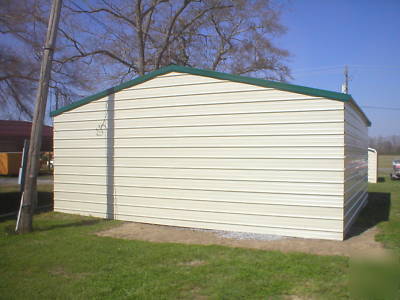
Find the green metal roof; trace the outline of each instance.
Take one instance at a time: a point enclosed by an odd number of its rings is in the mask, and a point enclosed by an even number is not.
[[[176,65],[169,65],[129,81],[90,96],[86,97],[81,100],[61,108],[50,113],[51,116],[56,116],[86,104],[122,90],[134,86],[152,79],[157,76],[166,74],[172,72],[186,73],[196,75],[237,82],[270,88],[307,95],[327,98],[329,99],[352,103],[361,114],[369,127],[371,123],[364,113],[354,100],[351,95],[337,92],[307,87],[285,83],[261,79],[242,76],[208,70]]]

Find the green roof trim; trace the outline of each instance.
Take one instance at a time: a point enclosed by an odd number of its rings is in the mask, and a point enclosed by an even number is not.
[[[320,97],[352,103],[365,119],[365,120],[369,127],[371,123],[364,113],[354,100],[351,95],[337,92],[319,89],[296,85],[286,83],[267,80],[236,75],[214,71],[176,65],[169,65],[121,84],[90,96],[86,97],[81,100],[51,112],[50,115],[53,117],[109,95],[130,87],[134,86],[152,79],[157,76],[166,74],[172,72],[186,73],[194,75],[202,76],[242,83],[258,86],[270,88],[312,96]]]

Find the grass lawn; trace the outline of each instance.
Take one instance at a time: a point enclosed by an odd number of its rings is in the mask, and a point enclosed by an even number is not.
[[[378,167],[381,168],[388,168],[392,169],[392,161],[396,159],[400,159],[400,154],[396,155],[378,155]]]
[[[91,299],[95,298],[132,299],[174,299],[178,298],[245,299],[290,299],[288,295],[304,298],[331,299],[349,298],[349,258],[334,256],[320,256],[297,253],[284,254],[279,252],[232,248],[220,246],[204,246],[173,244],[164,244],[99,237],[92,233],[116,225],[120,222],[56,213],[45,213],[36,216],[34,222],[35,232],[27,235],[15,235],[12,230],[16,221],[12,220],[0,222],[0,298],[9,299],[27,298],[32,299]],[[391,208],[389,221],[380,222],[381,233],[376,237],[388,247],[400,253],[400,182],[390,182],[387,177],[385,182],[372,185],[369,187],[375,198],[390,196]],[[361,217],[362,222],[372,222],[368,212]]]
[[[390,222],[384,222],[380,224],[381,234],[375,237],[377,240],[382,242],[388,247],[397,250],[397,253],[400,253],[400,181],[391,181],[387,173],[385,172],[378,175],[384,179],[384,181],[378,184],[371,184],[369,188],[370,192],[385,193],[390,193],[391,211],[390,218]],[[396,159],[400,159],[400,154],[396,155],[378,155],[378,164],[379,168],[392,168],[392,161]]]

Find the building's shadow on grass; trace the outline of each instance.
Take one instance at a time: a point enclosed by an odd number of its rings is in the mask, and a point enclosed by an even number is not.
[[[388,220],[389,218],[391,202],[391,193],[368,192],[368,203],[363,209],[357,218],[356,222],[353,224],[348,233],[346,239],[356,236],[361,234],[367,230],[375,226],[379,223]]]
[[[36,227],[33,229],[36,231],[49,231],[51,230],[64,228],[75,227],[87,226],[94,225],[103,220],[101,219],[88,219],[86,220],[80,220],[64,223],[60,224],[48,225],[50,226]]]
[[[94,225],[100,222],[103,219],[88,219],[86,220],[78,220],[59,224],[55,224],[38,226],[34,226],[34,232],[44,232],[58,229],[67,228],[74,228],[78,227]],[[10,235],[14,234],[18,234],[15,232],[15,224],[11,225],[9,225],[5,227],[5,231]]]
[[[21,193],[17,192],[7,192],[5,193],[0,193],[0,222],[11,220],[16,220],[20,204],[21,197]],[[34,227],[34,231],[49,231],[55,229],[73,227],[89,226],[100,222],[103,219],[86,218],[88,219],[69,220],[65,220],[64,222],[57,224],[51,224],[42,226]],[[53,196],[53,192],[38,192],[38,207],[35,212],[35,214],[39,214],[45,212],[53,211],[53,203],[54,205]],[[11,225],[6,228],[7,233],[11,234],[15,233],[15,225]]]

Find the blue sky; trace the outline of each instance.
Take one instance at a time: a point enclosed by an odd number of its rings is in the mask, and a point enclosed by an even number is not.
[[[400,0],[292,0],[284,0],[285,6],[282,16],[282,22],[288,29],[286,34],[274,40],[277,46],[290,51],[292,55],[289,59],[288,64],[292,71],[293,78],[291,83],[335,91],[339,91],[343,80],[343,67],[348,64],[351,78],[350,85],[350,92],[372,122],[369,132],[370,136],[379,136],[400,135],[400,97],[397,89],[400,85]]]
[[[384,0],[378,1],[356,0],[336,0],[332,1],[314,0],[292,0],[287,5],[282,16],[282,21],[288,28],[287,34],[275,41],[277,45],[290,51],[292,55],[288,63],[293,73],[292,83],[330,90],[339,91],[343,80],[343,71],[344,65],[348,64],[351,77],[350,86],[350,93],[373,123],[369,131],[370,136],[400,134],[400,98],[398,90],[400,83],[400,0]],[[399,108],[397,110],[370,108],[371,107]]]

